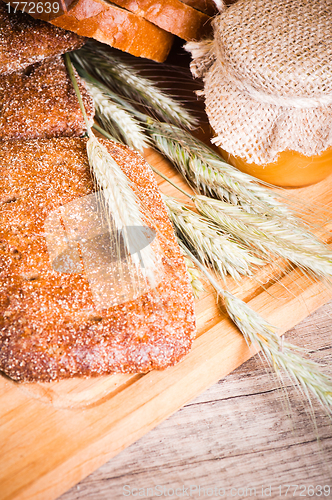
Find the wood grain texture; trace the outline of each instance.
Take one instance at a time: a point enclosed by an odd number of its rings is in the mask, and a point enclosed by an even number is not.
[[[257,355],[203,393],[149,433],[60,497],[59,500],[119,500],[124,498],[124,486],[145,489],[146,494],[140,498],[155,499],[146,489],[160,485],[167,490],[201,485],[201,496],[193,490],[192,498],[203,498],[203,488],[225,488],[226,493],[223,498],[246,498],[239,488],[256,488],[255,498],[280,499],[279,490],[281,485],[283,498],[300,498],[300,488],[293,497],[294,487],[285,497],[286,485],[331,485],[331,494],[322,498],[332,498],[332,429],[331,422],[318,405],[314,403],[317,433],[302,397],[293,387],[286,387],[291,403],[290,418],[284,405],[285,399],[274,380],[264,369]],[[311,358],[322,364],[324,372],[332,376],[332,301],[308,317],[286,335],[288,340],[307,349]],[[261,488],[271,486],[271,496],[263,498]],[[247,498],[251,494],[247,489]],[[238,493],[232,496],[230,491]]]

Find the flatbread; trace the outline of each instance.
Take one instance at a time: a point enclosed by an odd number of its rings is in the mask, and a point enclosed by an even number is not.
[[[126,147],[104,142],[115,159],[135,185],[136,194],[144,206],[152,227],[160,237],[163,272],[157,286],[150,288],[139,297],[101,310],[95,305],[89,282],[84,273],[64,273],[54,269],[45,237],[45,221],[61,207],[90,195],[94,190],[86,155],[86,139],[72,138],[56,138],[43,140],[2,142],[0,155],[0,369],[16,381],[48,381],[75,376],[93,376],[116,372],[131,373],[165,368],[178,362],[189,352],[195,333],[194,304],[185,265],[151,169],[141,156]]]
[[[48,23],[32,17],[19,11],[8,13],[8,6],[0,0],[0,74],[8,74],[27,67],[37,62],[81,47],[85,43],[85,38],[71,32],[55,27]],[[11,7],[13,10],[13,3]]]
[[[85,133],[86,127],[74,89],[67,72],[62,56],[57,56],[51,59],[44,60],[29,67],[29,71],[23,70],[7,75],[0,75],[0,140],[47,138],[62,136],[80,136]],[[76,75],[87,115],[91,126],[93,122],[94,112],[94,107],[92,98],[85,87],[84,82]]]

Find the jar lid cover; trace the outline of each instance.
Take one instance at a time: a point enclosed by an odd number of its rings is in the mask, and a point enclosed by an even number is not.
[[[235,79],[241,82],[245,86],[268,95],[290,98],[318,98],[327,99],[326,104],[330,104],[332,93],[332,0],[238,0],[235,4],[224,11],[214,20],[215,38],[219,58]]]

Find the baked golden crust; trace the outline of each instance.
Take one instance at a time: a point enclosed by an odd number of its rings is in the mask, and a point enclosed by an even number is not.
[[[51,21],[56,26],[69,30],[71,30],[80,35],[92,38],[138,57],[148,58],[162,63],[166,58],[171,48],[174,38],[172,34],[156,26],[143,18],[103,0],[79,0],[77,4],[67,13],[62,15]]]
[[[9,13],[7,5],[0,0],[0,74],[8,74],[26,67],[44,59],[52,57],[81,47],[84,43],[85,39],[78,35],[69,31],[62,30],[43,21],[33,18],[27,14],[18,11],[15,13]]]
[[[209,16],[213,16],[217,14],[218,10],[214,1],[212,0],[180,0],[184,3],[194,8],[203,12]]]
[[[0,140],[47,138],[62,136],[81,136],[86,131],[86,127],[75,92],[69,77],[62,56],[57,57],[38,63],[30,67],[28,73],[24,70],[0,77]],[[77,74],[85,109],[91,126],[93,122],[94,110],[93,100]]]
[[[212,30],[210,24],[210,20],[207,15],[195,9],[179,0],[113,0],[114,3],[142,17],[155,24],[161,28],[188,41],[197,40],[206,35],[211,34]]]
[[[82,274],[65,274],[52,270],[44,236],[44,221],[50,212],[71,201],[91,193],[93,189],[85,148],[86,139],[68,138],[29,141],[10,141],[2,143],[0,154],[0,369],[13,379],[20,381],[47,381],[79,375],[88,376],[117,372],[140,372],[167,367],[176,363],[189,351],[195,331],[195,321],[192,296],[184,262],[151,170],[141,156],[125,147],[108,143],[108,149],[121,167],[135,184],[135,190],[153,221],[153,227],[163,235],[160,244],[163,251],[164,276],[160,284],[138,299],[98,312],[93,302],[87,279]]]

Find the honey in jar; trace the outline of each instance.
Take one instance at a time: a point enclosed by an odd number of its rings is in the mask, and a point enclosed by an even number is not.
[[[311,157],[305,156],[295,151],[284,151],[280,153],[276,161],[263,165],[252,163],[247,163],[244,159],[232,155],[221,149],[220,150],[223,157],[226,161],[240,170],[267,183],[287,188],[294,188],[307,186],[319,182],[332,173],[332,148],[329,148],[319,155],[315,155]]]
[[[213,39],[191,45],[193,60],[191,67],[194,76],[204,78],[204,90],[200,92],[205,98],[206,111],[215,136],[211,141],[221,149],[223,157],[230,163],[242,171],[274,185],[286,187],[299,187],[317,183],[332,173],[332,14],[331,3],[324,0],[238,0],[233,6],[220,6],[220,13],[213,21]]]

